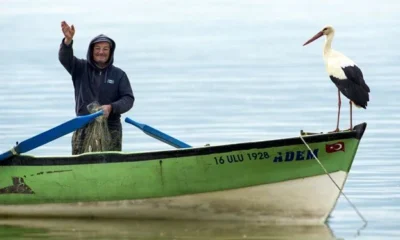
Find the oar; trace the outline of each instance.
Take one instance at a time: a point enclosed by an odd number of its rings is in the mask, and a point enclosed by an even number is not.
[[[97,117],[102,115],[103,111],[102,110],[95,113],[83,116],[79,116],[64,123],[51,129],[37,135],[33,137],[23,141],[16,146],[10,150],[0,155],[0,161],[4,160],[15,155],[27,152],[38,147],[50,142],[58,138],[76,130],[82,127],[87,124],[93,120]]]
[[[172,146],[178,148],[189,148],[193,147],[191,146],[160,131],[150,126],[140,123],[137,122],[127,117],[126,116],[125,121],[125,122],[129,123],[135,126],[141,130],[148,135],[159,140]]]

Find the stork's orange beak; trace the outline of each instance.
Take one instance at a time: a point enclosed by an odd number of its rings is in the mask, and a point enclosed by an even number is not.
[[[321,31],[319,32],[305,43],[302,45],[304,46],[308,44],[321,37],[322,35],[323,37],[323,32]]]

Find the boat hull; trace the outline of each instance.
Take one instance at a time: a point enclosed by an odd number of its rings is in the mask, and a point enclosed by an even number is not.
[[[65,204],[45,204],[0,206],[0,211],[3,215],[23,217],[61,217],[98,218],[162,219],[181,220],[193,220],[246,221],[267,222],[277,224],[315,225],[322,224],[333,207],[339,195],[339,190],[327,175],[320,175],[311,177],[236,189],[171,197],[167,197],[132,200],[101,202],[84,202]],[[347,173],[340,171],[329,174],[339,186],[343,186],[347,177]]]
[[[163,151],[136,153],[93,153],[70,157],[45,157],[17,156],[1,163],[0,188],[0,216],[54,216],[113,217],[164,219],[223,220],[289,222],[311,224],[324,222],[332,210],[339,195],[339,190],[329,177],[330,174],[338,186],[343,187],[348,173],[350,169],[366,124],[356,125],[353,131],[306,136],[295,138]]]

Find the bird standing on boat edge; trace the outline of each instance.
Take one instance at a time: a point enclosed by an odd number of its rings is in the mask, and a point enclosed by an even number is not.
[[[326,26],[319,32],[305,43],[302,45],[304,46],[310,43],[324,35],[326,36],[323,52],[323,56],[326,68],[330,78],[338,89],[338,107],[337,126],[334,132],[339,132],[339,123],[341,103],[341,99],[340,92],[350,100],[350,131],[352,128],[352,103],[357,107],[361,107],[366,109],[369,96],[370,88],[365,82],[362,72],[358,66],[350,59],[341,53],[332,49],[331,46],[335,31],[332,26]]]

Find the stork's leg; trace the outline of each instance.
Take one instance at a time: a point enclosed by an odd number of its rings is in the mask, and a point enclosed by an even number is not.
[[[338,88],[338,111],[337,122],[337,126],[334,132],[338,132],[339,130],[339,120],[340,116],[341,102],[340,90]]]
[[[350,100],[349,104],[350,102],[350,129],[348,130],[352,130],[352,103]]]

